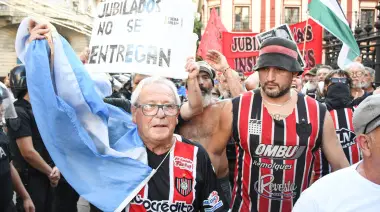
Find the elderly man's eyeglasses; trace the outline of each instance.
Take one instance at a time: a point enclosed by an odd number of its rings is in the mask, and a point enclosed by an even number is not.
[[[165,115],[168,116],[174,116],[178,115],[180,106],[175,104],[143,104],[139,105],[136,105],[137,108],[141,108],[144,115],[147,116],[154,116],[158,114],[159,109],[162,109]]]
[[[348,73],[350,74],[349,75],[352,77],[362,77],[364,73],[361,71],[354,71],[356,72],[352,71]]]
[[[348,82],[347,78],[330,78],[330,82],[333,83],[342,83],[347,84]]]

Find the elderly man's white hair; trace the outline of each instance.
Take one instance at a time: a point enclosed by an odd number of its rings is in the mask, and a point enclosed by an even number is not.
[[[369,67],[365,67],[365,69],[371,76],[372,77],[376,76],[375,75],[375,70]]]
[[[173,82],[165,78],[161,77],[150,77],[143,79],[138,85],[132,94],[131,99],[131,103],[132,105],[136,105],[137,102],[141,92],[144,87],[148,85],[155,84],[162,84],[167,86],[172,90],[173,94],[175,97],[175,104],[180,105],[181,103],[179,96],[177,92],[177,88],[175,86]]]
[[[357,62],[353,62],[349,64],[345,67],[345,71],[349,72],[353,69],[356,68],[362,70],[360,71],[365,71],[365,69],[364,65],[360,64],[362,63]]]

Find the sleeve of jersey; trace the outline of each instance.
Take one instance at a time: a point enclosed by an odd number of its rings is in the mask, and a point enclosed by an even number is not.
[[[222,189],[218,183],[218,181],[207,152],[203,148],[199,148],[198,157],[198,161],[197,165],[201,167],[202,172],[204,181],[204,185],[201,196],[202,197],[201,206],[201,211],[208,212],[212,212],[217,211],[215,212],[227,211],[229,210],[229,206],[226,200]]]

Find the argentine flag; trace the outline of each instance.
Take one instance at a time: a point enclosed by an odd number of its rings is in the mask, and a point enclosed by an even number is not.
[[[145,147],[137,132],[136,126],[132,123],[130,115],[115,107],[104,103],[102,99],[102,90],[94,83],[81,62],[67,41],[55,31],[51,29],[53,40],[53,71],[50,70],[50,49],[47,40],[36,40],[28,44],[26,42],[29,36],[28,29],[29,18],[23,20],[19,27],[16,38],[16,51],[19,58],[26,67],[27,73],[27,84],[33,111],[39,130],[45,145],[56,165],[69,183],[79,194],[100,209],[104,211],[120,211],[125,208],[139,191],[155,173],[147,164],[147,156]]]

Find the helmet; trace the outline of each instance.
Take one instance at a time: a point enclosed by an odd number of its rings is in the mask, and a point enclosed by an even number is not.
[[[11,90],[15,97],[18,98],[20,94],[25,92],[26,91],[27,91],[26,72],[25,67],[24,65],[20,65],[15,67],[10,71],[9,79]]]

